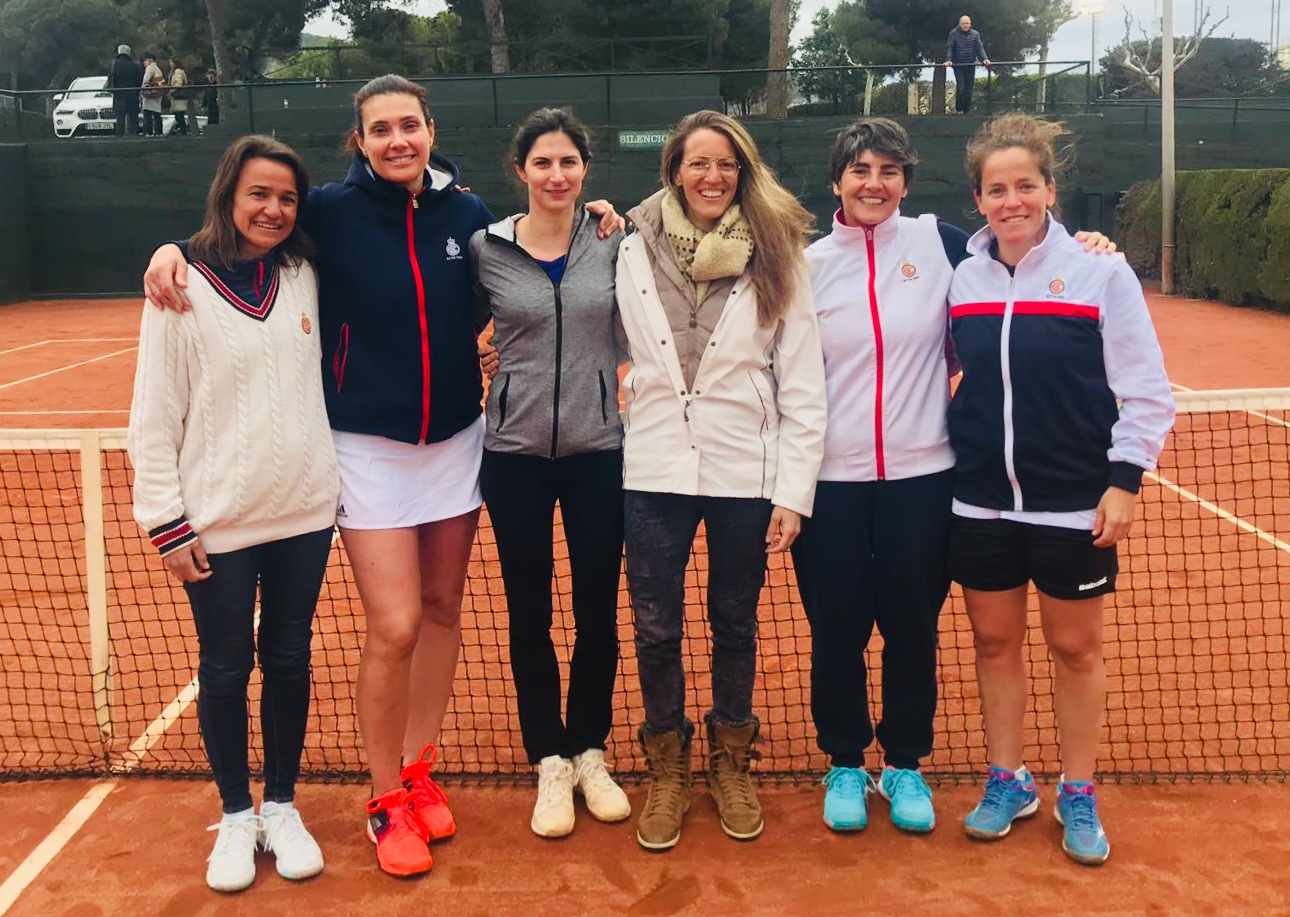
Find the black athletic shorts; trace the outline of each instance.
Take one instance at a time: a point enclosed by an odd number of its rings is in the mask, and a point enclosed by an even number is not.
[[[950,549],[950,569],[952,578],[965,588],[981,591],[1007,591],[1033,581],[1040,592],[1058,599],[1073,600],[1097,597],[1114,592],[1119,560],[1115,546],[1095,547],[1091,532],[1054,526],[1032,524],[1000,519],[982,520],[955,515],[951,526]]]

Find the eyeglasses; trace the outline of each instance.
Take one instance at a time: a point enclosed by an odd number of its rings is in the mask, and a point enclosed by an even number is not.
[[[688,173],[696,177],[706,175],[711,166],[715,165],[720,175],[729,177],[737,174],[741,166],[735,159],[719,159],[695,158],[681,163]]]

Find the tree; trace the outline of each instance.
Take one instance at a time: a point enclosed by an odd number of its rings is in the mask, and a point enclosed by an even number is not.
[[[1149,90],[1151,95],[1159,96],[1161,87],[1161,72],[1163,68],[1163,50],[1161,41],[1153,41],[1144,28],[1138,26],[1143,38],[1137,43],[1130,38],[1135,19],[1126,7],[1125,14],[1125,36],[1121,44],[1114,49],[1111,55],[1120,68],[1136,75]],[[1180,69],[1197,55],[1202,45],[1227,18],[1226,14],[1209,26],[1212,9],[1212,4],[1206,4],[1191,35],[1175,39],[1173,51],[1174,70]]]
[[[1220,96],[1240,96],[1275,92],[1285,81],[1285,75],[1265,44],[1254,40],[1210,37],[1198,46],[1194,54],[1178,67],[1175,79],[1177,96],[1184,98],[1198,98]],[[1122,63],[1123,48],[1116,47],[1102,61],[1104,86],[1107,93],[1123,98],[1154,98],[1158,93],[1158,84],[1154,85],[1138,70],[1127,68]],[[1134,41],[1131,54],[1151,69],[1158,68],[1162,43],[1157,39]]]
[[[489,36],[490,52],[490,67],[492,73],[506,73],[509,69],[509,52],[502,4],[501,0],[481,0],[485,20]]]
[[[0,59],[16,77],[15,88],[64,88],[72,78],[83,75],[106,74],[114,46],[127,34],[126,19],[120,7],[111,0],[0,0]],[[87,41],[80,36],[93,36],[93,40]]]
[[[769,44],[768,57],[769,81],[767,101],[767,114],[774,118],[782,118],[786,116],[789,96],[787,70],[789,64],[790,7],[790,0],[769,0]]]
[[[843,101],[859,97],[863,93],[870,98],[875,84],[884,80],[880,72],[861,70],[866,65],[888,65],[908,62],[908,52],[889,27],[870,16],[864,0],[841,0],[832,11],[826,9],[818,12],[812,22],[812,33],[799,47],[794,61],[797,89],[809,98],[827,100],[831,103],[830,111],[837,112],[843,107]],[[849,66],[852,70],[811,69]]]

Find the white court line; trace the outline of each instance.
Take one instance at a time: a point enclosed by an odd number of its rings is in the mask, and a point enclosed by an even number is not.
[[[0,411],[0,416],[62,415],[89,415],[112,414],[129,414],[129,409],[113,409],[109,410],[55,410],[33,411]]]
[[[0,917],[5,914],[19,896],[80,830],[119,783],[119,777],[114,776],[94,784],[55,828],[0,886]],[[199,693],[198,680],[196,676],[131,745],[120,762],[111,768],[118,775],[128,774],[138,766],[149,751],[193,702]]]
[[[0,915],[5,914],[21,894],[54,858],[97,810],[103,801],[116,787],[118,782],[115,777],[94,784],[82,798],[50,833],[0,886]]]
[[[5,389],[28,382],[33,381],[55,374],[138,350],[137,346],[135,346],[72,364],[0,385],[0,390]]]
[[[111,337],[106,338],[62,339],[50,339],[20,346],[0,351],[0,356],[28,349],[54,344],[112,343],[131,342],[138,338],[125,338]]]
[[[1263,541],[1280,550],[1290,553],[1290,544],[1263,530],[1232,513],[1186,489],[1179,486],[1153,472],[1146,472],[1145,477],[1156,482],[1204,508],[1222,519],[1230,522],[1243,531],[1254,535]]]

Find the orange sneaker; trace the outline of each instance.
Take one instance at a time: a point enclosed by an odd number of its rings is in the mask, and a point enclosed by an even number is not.
[[[395,876],[411,876],[429,871],[433,864],[424,829],[412,813],[408,790],[400,787],[368,801],[366,805],[368,838],[375,844],[379,866],[385,873]]]
[[[417,759],[403,766],[400,775],[400,780],[407,793],[408,804],[414,816],[424,829],[429,841],[441,840],[452,836],[456,832],[455,820],[449,807],[446,794],[430,775],[430,769],[437,756],[436,746],[432,742],[423,747]]]

